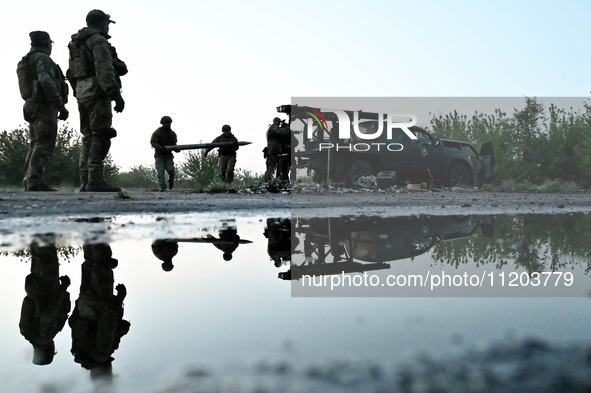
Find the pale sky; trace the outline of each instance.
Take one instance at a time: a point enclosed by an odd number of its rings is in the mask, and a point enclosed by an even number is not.
[[[52,57],[65,71],[68,67],[67,45],[72,34],[85,25],[85,15],[93,8],[101,9],[117,22],[110,28],[111,42],[130,70],[122,79],[126,107],[123,113],[114,115],[114,126],[120,135],[113,141],[111,152],[116,163],[125,170],[138,165],[153,165],[153,153],[148,141],[163,115],[170,115],[181,144],[207,142],[219,135],[223,124],[230,124],[238,139],[254,143],[239,149],[237,167],[263,173],[265,165],[261,151],[265,145],[265,132],[276,112],[276,106],[289,103],[292,97],[342,96],[351,97],[456,97],[460,96],[497,97],[539,97],[550,96],[589,97],[591,91],[589,25],[591,2],[585,1],[364,1],[181,1],[68,1],[6,0],[0,6],[3,21],[0,31],[4,43],[0,73],[1,130],[11,130],[24,124],[16,74],[16,63],[30,48],[29,31],[46,30],[55,42]],[[70,112],[69,127],[80,129],[75,98],[71,96],[67,107]]]

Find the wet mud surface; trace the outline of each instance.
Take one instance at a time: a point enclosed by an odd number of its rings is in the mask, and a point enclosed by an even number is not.
[[[363,214],[387,216],[403,216],[423,214],[434,215],[502,214],[531,213],[566,213],[574,211],[584,212],[591,211],[591,194],[586,192],[576,193],[540,193],[461,191],[426,191],[378,192],[366,193],[360,192],[346,193],[294,194],[292,201],[292,213],[297,216],[334,216]]]
[[[357,190],[341,193],[326,191],[311,192],[242,194],[210,194],[175,192],[164,193],[132,190],[126,190],[124,194],[108,193],[48,192],[31,193],[20,192],[0,192],[0,219],[46,216],[97,215],[168,213],[214,213],[240,215],[247,215],[257,211],[281,209],[291,209],[293,216],[333,216],[363,214],[378,214],[393,216],[420,214],[441,215],[464,214],[558,213],[591,211],[591,192],[570,193],[483,192],[477,191],[446,191],[386,192]]]
[[[0,219],[46,216],[67,216],[141,214],[220,212],[220,214],[245,215],[254,210],[268,210],[288,208],[290,204],[290,196],[286,194],[211,194],[176,192],[169,192],[163,193],[132,190],[126,190],[123,194],[113,193],[46,192],[33,193],[29,192],[0,192]]]

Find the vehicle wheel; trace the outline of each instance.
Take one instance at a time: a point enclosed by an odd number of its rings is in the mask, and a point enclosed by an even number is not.
[[[370,164],[363,160],[359,160],[352,163],[348,171],[346,176],[345,181],[347,185],[351,185],[355,184],[360,177],[373,175],[373,169]]]
[[[454,164],[451,169],[449,173],[449,186],[452,187],[460,185],[462,186],[466,186],[470,185],[470,174],[468,169],[465,165],[461,164]]]

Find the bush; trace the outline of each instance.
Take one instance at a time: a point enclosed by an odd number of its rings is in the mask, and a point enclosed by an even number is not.
[[[206,155],[205,156],[203,148],[196,151],[190,151],[185,154],[186,159],[180,166],[181,170],[184,174],[191,182],[192,186],[198,190],[203,190],[211,183],[216,180],[219,180],[218,165],[218,159],[216,154]]]
[[[10,185],[22,185],[25,158],[28,150],[29,141],[28,130],[22,127],[11,131],[2,131],[0,134],[0,182],[3,186]]]
[[[79,169],[80,137],[75,130],[65,125],[58,130],[55,148],[45,167],[44,179],[47,183],[56,185],[60,184],[79,185]],[[11,131],[1,131],[0,136],[0,184],[4,186],[21,186],[24,175],[24,166],[29,146],[29,132],[28,127],[22,126]],[[113,181],[119,173],[119,168],[113,162],[110,153],[104,161],[106,181]]]
[[[130,171],[121,173],[117,177],[117,184],[122,187],[135,188],[152,188],[158,185],[157,182],[157,172],[154,166],[141,165],[132,167]]]

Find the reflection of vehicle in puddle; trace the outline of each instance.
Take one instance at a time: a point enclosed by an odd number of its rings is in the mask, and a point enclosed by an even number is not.
[[[492,216],[429,216],[384,218],[383,217],[355,217],[299,219],[294,227],[295,237],[303,237],[303,250],[297,248],[289,272],[280,273],[279,277],[285,279],[298,279],[305,275],[326,275],[361,272],[374,270],[389,269],[391,265],[386,262],[415,257],[425,253],[438,243],[470,237],[480,228],[483,234],[488,237],[492,235],[493,220]]]

